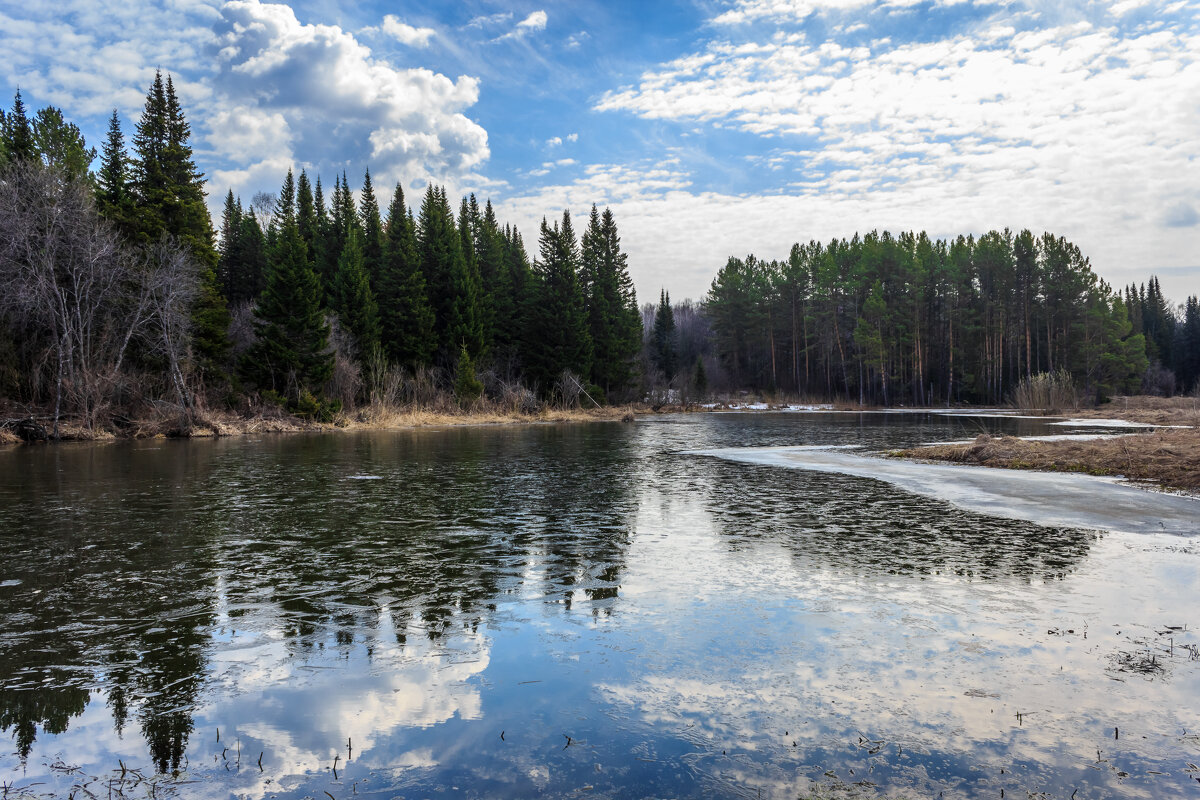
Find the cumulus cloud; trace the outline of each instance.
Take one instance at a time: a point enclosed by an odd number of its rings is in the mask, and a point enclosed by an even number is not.
[[[426,69],[398,69],[375,57],[353,35],[334,25],[301,24],[289,6],[248,0],[232,0],[224,5],[216,31],[216,87],[230,99],[235,108],[252,109],[259,122],[244,123],[253,130],[236,129],[232,142],[226,142],[224,128],[213,121],[213,144],[240,161],[266,161],[277,157],[288,143],[296,154],[316,164],[344,162],[348,155],[361,154],[382,182],[427,176],[442,179],[465,175],[489,157],[486,131],[462,113],[478,100],[478,81],[465,75],[454,80]],[[272,122],[274,137],[253,137],[268,118]]]
[[[408,25],[394,15],[386,15],[379,29],[384,33],[405,45],[420,48],[427,47],[436,33],[434,29],[426,27],[416,27]]]

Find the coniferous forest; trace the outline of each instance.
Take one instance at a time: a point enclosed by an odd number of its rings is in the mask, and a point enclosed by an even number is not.
[[[517,228],[498,219],[491,203],[468,195],[454,206],[444,187],[429,184],[412,202],[396,184],[384,209],[367,170],[355,190],[344,171],[329,184],[303,170],[282,175],[279,191],[245,200],[228,191],[216,226],[207,211],[205,179],[193,158],[190,129],[170,76],[158,74],[128,140],[115,110],[99,152],[53,106],[29,114],[19,93],[0,123],[0,399],[15,407],[51,409],[56,431],[61,415],[78,416],[86,426],[125,419],[139,408],[168,409],[189,421],[198,409],[279,407],[322,421],[356,405],[499,402],[525,412],[545,403],[614,402],[744,391],[885,405],[1003,404],[1020,382],[1042,373],[1066,374],[1090,400],[1143,391],[1159,394],[1194,391],[1200,377],[1200,301],[1173,307],[1154,279],[1116,291],[1096,276],[1080,249],[1058,235],[1003,231],[945,241],[914,233],[878,233],[793,247],[786,261],[729,258],[702,302],[673,303],[665,286],[657,303],[639,309],[613,213],[593,207],[579,235],[569,212],[541,223],[531,254]]]

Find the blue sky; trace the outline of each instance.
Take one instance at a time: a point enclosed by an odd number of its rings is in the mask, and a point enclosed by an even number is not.
[[[428,179],[493,199],[502,219],[519,225],[532,246],[540,217],[610,204],[617,216],[639,296],[699,297],[730,254],[783,257],[791,243],[875,229],[922,229],[941,237],[1008,227],[1054,231],[1079,243],[1099,274],[1117,286],[1157,272],[1169,298],[1200,292],[1200,1],[737,0],[380,2],[221,0],[69,0],[23,3],[0,0],[0,87],[10,97],[19,83],[29,106],[58,105],[98,144],[114,105],[130,131],[156,67],[173,73],[193,129],[197,160],[209,177],[214,208],[229,187],[244,198],[276,189],[289,165],[320,174],[328,185],[343,169],[357,188],[367,167],[385,198],[399,181],[413,200]]]

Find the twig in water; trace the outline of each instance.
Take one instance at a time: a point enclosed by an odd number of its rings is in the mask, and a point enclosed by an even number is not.
[[[330,799],[331,800],[336,800],[332,794],[327,791],[323,791]]]
[[[572,738],[564,733],[563,736],[566,738],[567,742],[565,746],[564,744],[564,750],[572,744]]]
[[[260,770],[261,773],[263,770],[262,764],[263,752],[260,752],[260,755],[258,759],[258,766]]]

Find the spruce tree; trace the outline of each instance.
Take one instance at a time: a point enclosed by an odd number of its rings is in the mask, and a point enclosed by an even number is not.
[[[660,300],[655,314],[653,334],[653,360],[656,366],[663,372],[665,378],[669,383],[674,377],[677,366],[677,354],[676,331],[673,309],[668,295],[663,288],[660,292]]]
[[[451,312],[449,339],[450,344],[465,345],[473,361],[482,358],[485,354],[484,314],[481,281],[474,246],[474,233],[472,227],[472,217],[468,201],[464,197],[460,209],[458,232],[459,236],[459,257],[453,261],[452,283],[453,301]]]
[[[579,252],[569,214],[565,210],[561,225],[557,223],[552,227],[543,219],[540,230],[538,259],[535,263],[536,301],[530,306],[525,359],[528,375],[544,394],[549,395],[563,370],[569,370],[581,376],[587,376],[591,358],[591,344],[583,295],[579,285]]]
[[[369,169],[365,173],[359,208],[359,223],[361,230],[361,240],[365,270],[370,279],[372,290],[377,292],[379,287],[379,278],[382,267],[384,238],[380,208],[373,189]]]
[[[224,295],[231,304],[236,304],[235,277],[240,270],[238,259],[240,252],[240,239],[242,231],[241,210],[230,188],[227,193],[223,209],[218,248],[218,264],[216,272],[219,285]]]
[[[383,342],[388,358],[392,361],[410,368],[431,363],[436,347],[433,312],[429,300],[417,250],[415,223],[406,206],[402,187],[397,183],[388,214],[379,297]]]
[[[261,389],[287,393],[290,399],[297,402],[305,391],[317,393],[332,374],[333,355],[328,346],[329,328],[322,309],[320,280],[309,265],[305,246],[294,219],[285,219],[277,234],[277,240],[270,261],[266,286],[255,307],[255,329],[258,339],[242,359],[242,372]]]
[[[3,125],[0,131],[0,152],[5,162],[29,161],[36,157],[35,148],[32,129],[21,94],[19,87],[15,94],[12,108],[3,118]]]
[[[133,206],[133,198],[130,185],[131,176],[130,163],[117,110],[114,109],[110,119],[106,138],[101,151],[101,164],[96,176],[96,196],[98,208],[101,214],[115,225],[125,236],[132,236],[136,229]]]
[[[581,272],[587,307],[589,331],[593,342],[592,382],[603,388],[607,397],[625,390],[632,380],[634,361],[641,348],[641,319],[627,265],[627,257],[621,250],[614,217],[608,208],[601,217],[594,205],[584,234],[581,252]]]
[[[351,228],[338,263],[331,299],[331,307],[338,315],[344,327],[351,332],[357,344],[360,361],[366,359],[380,344],[380,328],[378,307],[372,293],[364,263],[364,255],[360,232],[355,228]]]
[[[316,200],[313,195],[312,186],[303,168],[296,183],[296,210],[297,226],[306,248],[310,264],[316,271],[319,264],[319,253],[321,249],[320,237],[321,233]]]
[[[456,369],[455,395],[460,404],[465,405],[471,404],[478,400],[482,395],[484,387],[476,375],[474,363],[469,354],[465,345],[460,348],[460,353]]]
[[[512,280],[505,258],[505,242],[489,199],[477,220],[475,250],[481,285],[485,347],[497,358],[507,360],[514,358],[519,335],[518,323],[519,318],[513,293]]]
[[[171,77],[163,81],[161,72],[156,72],[133,140],[134,154],[131,164],[137,239],[148,246],[166,235],[177,238],[194,255],[199,271],[199,289],[192,313],[194,351],[202,374],[212,378],[222,375],[229,348],[227,334],[230,319],[226,301],[219,288],[215,271],[218,261],[211,221],[205,203],[203,174],[196,169],[189,140],[191,131],[176,97]]]

